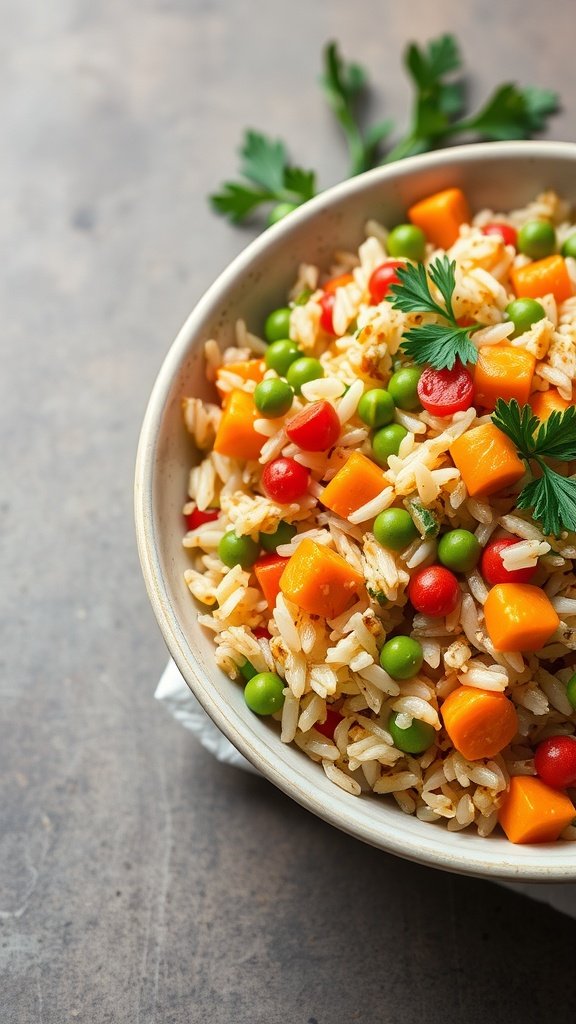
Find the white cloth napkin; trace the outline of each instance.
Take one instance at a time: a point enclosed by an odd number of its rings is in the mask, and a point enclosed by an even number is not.
[[[204,748],[210,752],[218,761],[255,774],[259,774],[247,759],[243,757],[218,729],[204,711],[188,687],[174,662],[170,660],[163,673],[155,692],[155,698],[162,702],[171,714],[196,736]],[[548,904],[555,909],[576,919],[576,884],[533,884],[498,882],[511,890]]]

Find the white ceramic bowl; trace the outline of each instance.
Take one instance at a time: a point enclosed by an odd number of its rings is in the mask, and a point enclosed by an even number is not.
[[[408,204],[448,186],[462,186],[475,211],[484,206],[502,210],[523,205],[539,191],[550,188],[576,202],[576,145],[540,142],[483,144],[441,151],[375,170],[330,189],[260,236],[218,278],[190,315],[165,358],[152,393],[142,429],[136,467],[135,500],[139,552],[150,599],[170,653],[190,687],[216,725],[267,778],[302,805],[339,828],[383,850],[428,865],[474,875],[542,881],[576,880],[576,849],[570,844],[515,846],[499,835],[484,840],[471,832],[454,833],[403,814],[392,801],[372,796],[352,797],[328,781],[321,768],[294,747],[281,744],[275,725],[249,712],[240,689],[215,666],[212,641],[197,623],[195,605],[182,579],[188,559],[181,546],[182,531],[181,508],[185,498],[188,472],[195,453],[182,423],[180,401],[186,394],[209,398],[210,389],[204,378],[202,349],[205,339],[216,336],[224,346],[233,343],[234,322],[241,316],[257,334],[267,312],[284,303],[300,261],[327,266],[334,247],[354,250],[363,238],[363,225],[370,216],[390,225],[404,220]]]

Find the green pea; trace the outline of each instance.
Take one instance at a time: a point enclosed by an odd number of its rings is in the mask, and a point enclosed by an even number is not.
[[[562,256],[576,258],[576,232],[566,238],[562,246],[561,251]]]
[[[444,534],[441,538],[438,545],[438,559],[446,567],[457,572],[470,572],[476,565],[481,553],[481,545],[473,533],[464,529],[455,529]]]
[[[222,562],[230,568],[239,565],[244,569],[250,568],[257,560],[259,553],[259,545],[250,536],[239,536],[232,530],[224,534],[219,543],[218,548],[218,555]]]
[[[422,370],[417,367],[403,367],[395,372],[391,378],[388,385],[388,390],[396,406],[401,409],[407,411],[412,411],[419,407],[420,403],[417,390],[417,386],[421,375]]]
[[[277,674],[270,672],[263,672],[255,675],[248,681],[244,690],[244,696],[247,706],[258,715],[271,715],[282,708],[285,699],[283,692],[285,686],[284,682]]]
[[[380,663],[383,669],[394,679],[402,681],[412,679],[418,674],[423,662],[423,652],[422,647],[418,640],[405,635],[399,635],[386,642],[380,653]]]
[[[374,521],[373,532],[376,539],[382,546],[390,550],[398,552],[403,550],[419,535],[412,518],[406,510],[398,508],[388,508],[379,514]]]
[[[572,675],[567,684],[566,694],[569,701],[572,707],[576,709],[576,673]]]
[[[361,398],[358,405],[358,414],[360,418],[364,423],[373,428],[378,428],[387,425],[393,420],[395,408],[394,402],[389,392],[383,389],[375,388],[364,393]]]
[[[301,356],[301,351],[296,343],[287,338],[282,338],[270,344],[265,355],[265,362],[268,369],[272,369],[282,377],[286,376],[289,366]]]
[[[518,248],[521,253],[533,259],[541,259],[550,255],[555,251],[556,243],[556,235],[554,227],[548,220],[537,219],[525,223],[518,233]]]
[[[288,382],[294,390],[300,396],[302,385],[310,381],[324,377],[324,370],[319,360],[309,357],[301,357],[292,362],[287,371],[286,376]]]
[[[272,533],[260,533],[260,545],[266,552],[275,552],[278,546],[289,543],[295,535],[297,531],[296,526],[280,520],[276,530]]]
[[[291,310],[287,307],[281,307],[271,312],[266,319],[264,327],[264,333],[265,337],[268,342],[274,342],[289,337],[290,319]]]
[[[507,306],[505,312],[507,317],[514,325],[514,332],[513,337],[517,337],[529,330],[532,325],[545,317],[546,315],[544,308],[538,301],[528,298],[521,298],[513,301]]]
[[[297,209],[299,204],[287,202],[282,202],[273,207],[268,218],[268,225],[271,226],[283,219],[290,213]]]
[[[387,247],[389,255],[393,257],[403,257],[415,261],[420,261],[424,259],[426,248],[426,237],[424,233],[420,228],[410,224],[401,224],[392,230],[388,236]]]
[[[435,736],[435,730],[430,724],[414,719],[407,729],[400,728],[397,723],[398,714],[393,712],[388,721],[388,728],[396,748],[406,753],[415,754],[422,754],[433,744]]]
[[[407,430],[399,424],[394,423],[377,430],[372,437],[372,445],[373,455],[378,464],[384,467],[388,466],[388,458],[392,455],[397,455],[402,441],[407,435]]]
[[[239,665],[239,670],[243,678],[247,681],[254,677],[257,673],[257,671],[252,664],[247,659],[240,667]]]
[[[284,415],[292,407],[294,395],[292,388],[283,379],[265,379],[256,385],[254,396],[254,404],[263,417],[273,419]]]

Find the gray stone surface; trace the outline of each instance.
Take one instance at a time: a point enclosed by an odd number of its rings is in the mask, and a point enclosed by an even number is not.
[[[141,580],[133,536],[131,486],[137,436],[148,393],[169,342],[197,297],[251,235],[231,228],[209,211],[204,196],[236,167],[234,151],[245,124],[280,133],[291,141],[294,156],[319,168],[324,185],[345,175],[346,157],[315,86],[321,45],[332,36],[370,66],[384,111],[404,118],[409,99],[397,52],[416,32],[420,40],[447,28],[458,33],[473,71],[472,92],[479,98],[498,80],[516,78],[560,88],[567,106],[551,133],[561,139],[574,135],[573,20],[570,4],[413,2],[403,5],[366,0],[284,4],[213,0],[51,0],[1,0],[0,125],[1,350],[0,421],[2,432],[0,651],[0,1021],[4,1024],[200,1022],[215,1024],[459,1022],[573,1020],[573,923],[487,883],[443,875],[384,856],[327,827],[260,780],[218,765],[152,701],[152,693],[166,656]]]

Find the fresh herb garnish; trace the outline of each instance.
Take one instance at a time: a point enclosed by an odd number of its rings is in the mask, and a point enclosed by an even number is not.
[[[461,79],[454,79],[454,73],[462,70],[462,60],[455,37],[447,34],[432,41],[421,50],[415,43],[410,45],[405,54],[404,63],[416,89],[411,126],[408,132],[385,157],[386,163],[442,146],[460,136],[474,135],[484,140],[498,141],[530,138],[532,134],[545,128],[548,118],[559,110],[559,95],[549,90],[530,87],[522,88],[510,82],[499,86],[478,113],[470,117],[462,117],[466,103],[464,83]]]
[[[364,131],[361,124],[361,108],[368,91],[368,79],[365,71],[360,65],[353,63],[346,63],[339,53],[336,43],[330,42],[324,50],[324,71],[320,81],[327,100],[343,130],[348,145],[350,160],[350,177],[370,169],[378,162],[378,151],[380,143],[392,130],[393,122],[388,120],[377,123]]]
[[[391,286],[390,291],[393,297],[391,303],[394,308],[406,313],[431,313],[444,319],[445,323],[422,324],[411,328],[403,334],[401,349],[417,364],[426,363],[437,369],[451,369],[458,359],[463,363],[477,363],[478,351],[471,339],[472,334],[480,325],[463,327],[458,324],[452,307],[452,298],[455,287],[455,261],[451,262],[446,255],[433,260],[427,270],[422,263],[408,264],[396,270],[400,282]],[[430,280],[435,285],[443,300],[443,304],[434,299],[430,289]]]
[[[222,191],[209,197],[216,211],[229,217],[234,223],[238,223],[254,210],[263,204],[285,204],[293,208],[305,202],[315,194],[315,175],[313,171],[308,171],[290,165],[284,144],[279,140],[273,140],[258,132],[247,130],[240,151],[242,159],[240,173],[249,183],[226,182],[222,187]]]
[[[559,99],[557,94],[551,90],[530,87],[520,88],[511,82],[499,87],[478,114],[469,119],[458,122],[450,128],[449,134],[468,132],[474,132],[483,138],[495,141],[502,141],[528,138],[534,133],[545,129],[548,117],[559,111]]]
[[[416,89],[410,129],[388,154],[384,162],[390,162],[434,148],[455,118],[463,111],[465,102],[463,81],[453,81],[453,73],[460,70],[462,63],[455,37],[447,34],[431,41],[426,48],[421,49],[414,43],[409,45],[404,55],[404,65]]]
[[[554,411],[544,423],[536,417],[528,405],[520,406],[515,399],[508,402],[498,399],[492,418],[493,423],[512,440],[520,456],[533,476],[533,462],[538,466],[542,476],[533,478],[521,491],[517,503],[518,509],[533,509],[534,518],[541,522],[544,534],[558,537],[562,530],[576,531],[576,478],[563,476],[551,468],[545,460],[571,461],[576,459],[576,406],[571,406],[562,412]]]
[[[466,98],[465,83],[457,74],[462,71],[462,60],[455,37],[446,33],[421,48],[412,42],[404,54],[405,67],[416,89],[410,128],[387,153],[383,153],[382,143],[392,132],[393,124],[390,120],[380,121],[367,128],[363,127],[363,114],[369,94],[369,84],[365,69],[357,63],[344,61],[335,42],[330,42],[324,49],[321,83],[325,96],[345,136],[350,158],[350,176],[375,166],[452,143],[462,136],[490,140],[525,139],[546,128],[549,117],[560,109],[557,93],[534,87],[519,87],[512,83],[500,85],[476,115],[465,117]],[[210,199],[216,210],[237,224],[263,205],[271,208],[270,221],[275,221],[315,195],[315,173],[291,165],[283,142],[254,131],[246,131],[240,151],[242,160],[240,170],[243,181],[227,182]]]

